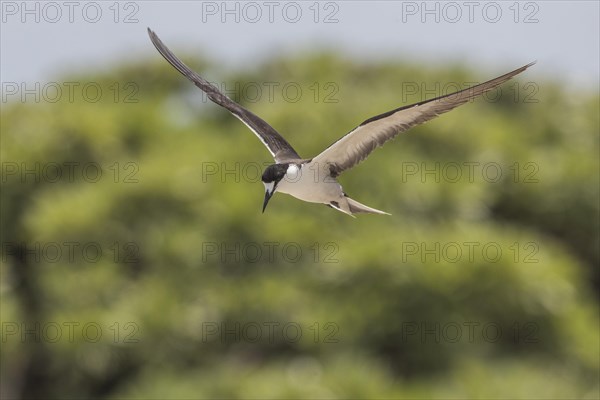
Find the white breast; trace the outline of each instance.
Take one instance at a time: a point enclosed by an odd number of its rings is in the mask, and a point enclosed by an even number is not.
[[[319,203],[328,203],[332,200],[338,199],[343,193],[341,186],[336,180],[330,177],[324,180],[317,171],[317,169],[312,169],[304,165],[299,166],[294,164],[290,164],[283,179],[279,183],[277,187],[277,191],[288,194],[305,201]]]

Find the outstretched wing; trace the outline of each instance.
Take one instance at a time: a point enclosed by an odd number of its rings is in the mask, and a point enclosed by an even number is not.
[[[533,62],[513,71],[481,84],[453,93],[410,105],[401,107],[368,119],[334,143],[313,159],[313,162],[322,167],[334,177],[365,159],[371,152],[399,134],[419,124],[426,122],[467,102],[471,99],[484,93],[500,85],[528,68],[536,62]]]
[[[253,131],[270,152],[277,163],[285,162],[289,160],[300,159],[300,157],[293,148],[278,132],[262,119],[229,98],[210,83],[193,71],[171,52],[167,47],[149,27],[148,33],[152,42],[161,55],[175,68],[182,74],[190,80],[199,88],[206,93],[209,99],[215,103],[227,109]]]

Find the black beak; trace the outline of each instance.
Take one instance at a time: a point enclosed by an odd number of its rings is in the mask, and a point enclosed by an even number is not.
[[[265,191],[265,195],[262,212],[264,213],[265,210],[268,203],[274,192],[274,191],[270,193],[267,191]]]

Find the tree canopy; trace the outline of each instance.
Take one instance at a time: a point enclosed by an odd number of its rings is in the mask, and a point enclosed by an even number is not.
[[[534,67],[496,91],[396,138],[339,179],[349,195],[392,216],[364,215],[354,219],[328,208],[276,194],[264,214],[260,214],[264,192],[259,176],[272,159],[259,141],[237,119],[215,105],[160,58],[88,75],[70,75],[53,84],[41,84],[38,95],[10,96],[1,111],[2,213],[1,231],[2,397],[192,398],[598,398],[599,272],[599,93],[578,93],[538,78]],[[399,106],[459,89],[506,71],[482,73],[459,66],[433,67],[395,62],[361,63],[334,55],[306,54],[293,58],[274,59],[256,69],[223,72],[208,59],[185,59],[208,79],[281,132],[303,157],[310,157],[367,118]]]

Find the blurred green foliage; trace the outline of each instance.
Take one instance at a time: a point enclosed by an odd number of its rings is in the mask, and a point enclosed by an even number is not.
[[[243,124],[212,103],[157,55],[150,61],[94,75],[70,76],[63,81],[98,84],[104,91],[97,103],[76,95],[75,100],[3,103],[1,118],[2,200],[1,204],[2,396],[12,398],[598,398],[599,352],[599,95],[575,93],[537,78],[535,67],[502,87],[501,97],[477,100],[397,138],[340,179],[347,193],[363,203],[392,213],[390,217],[362,215],[355,220],[333,210],[278,194],[261,215],[263,189],[257,170],[271,163],[268,153]],[[483,74],[460,67],[428,67],[392,62],[360,63],[337,56],[308,54],[292,59],[276,59],[253,70],[224,72],[206,60],[189,63],[283,133],[301,155],[310,157],[369,116],[452,89],[447,83],[462,84],[506,71]],[[56,164],[64,175],[52,183]],[[72,258],[67,244],[76,243]],[[56,325],[63,336],[54,340]],[[65,176],[71,164],[74,177]]]

